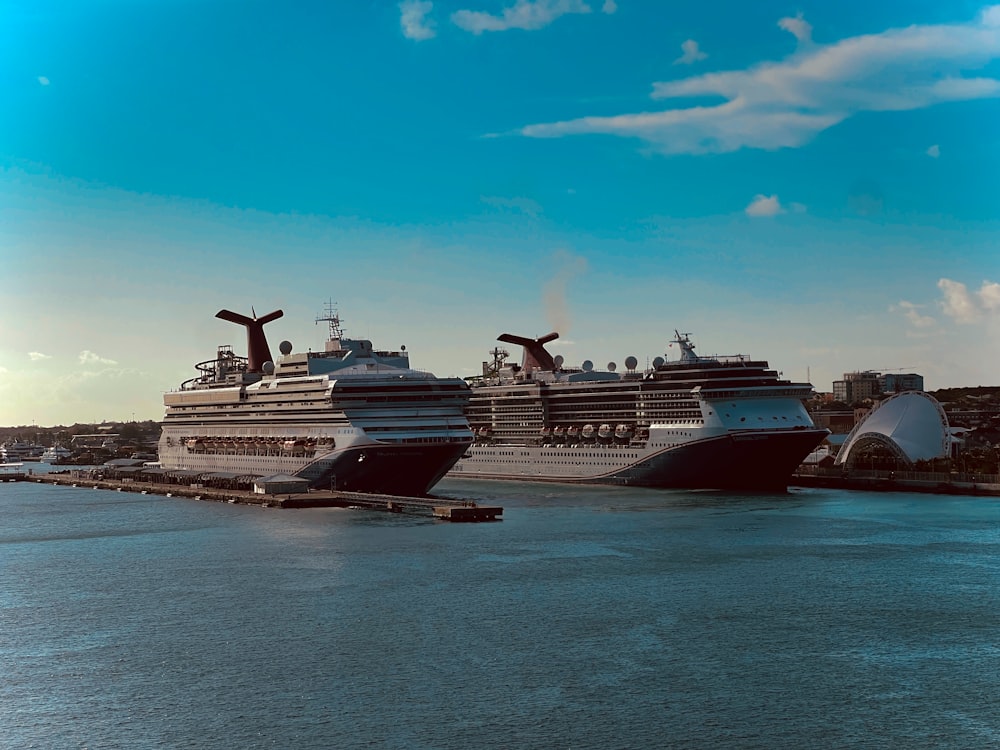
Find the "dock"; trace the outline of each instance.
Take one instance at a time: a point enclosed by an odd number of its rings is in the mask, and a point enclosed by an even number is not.
[[[428,497],[408,497],[343,491],[317,490],[296,493],[264,494],[243,490],[154,483],[126,479],[92,478],[82,471],[39,474],[13,472],[0,475],[0,481],[27,481],[39,483],[155,495],[283,509],[326,508],[352,508],[394,513],[430,516],[436,519],[453,522],[481,522],[502,520],[503,507],[481,505],[472,500]]]

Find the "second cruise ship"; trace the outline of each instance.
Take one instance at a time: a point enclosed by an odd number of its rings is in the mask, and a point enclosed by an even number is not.
[[[811,384],[784,381],[766,362],[742,356],[707,357],[696,354],[689,335],[674,331],[681,359],[669,362],[658,356],[645,371],[638,371],[635,357],[627,357],[623,373],[612,362],[606,371],[596,371],[588,360],[579,368],[564,368],[562,356],[552,356],[543,345],[558,338],[555,332],[536,340],[504,333],[497,340],[524,347],[521,365],[507,363],[508,352],[494,348],[491,362],[483,362],[483,375],[472,379],[472,396],[467,412],[476,440],[449,475],[454,477],[710,489],[785,490],[791,473],[830,431],[815,427],[803,403],[814,393]]]

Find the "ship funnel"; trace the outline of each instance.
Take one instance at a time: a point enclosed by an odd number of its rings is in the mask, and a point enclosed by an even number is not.
[[[546,335],[536,339],[528,338],[505,333],[498,337],[498,341],[520,345],[523,349],[522,368],[528,373],[536,369],[550,372],[558,368],[551,354],[545,350],[544,344],[557,339],[559,335],[556,331]]]
[[[217,318],[245,326],[247,330],[248,354],[248,371],[262,373],[265,363],[273,361],[271,355],[263,329],[264,325],[283,316],[283,310],[277,310],[261,317],[249,317],[223,309],[216,314]]]

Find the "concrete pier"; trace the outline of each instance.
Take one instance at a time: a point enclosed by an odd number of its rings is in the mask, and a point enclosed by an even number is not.
[[[129,492],[258,506],[266,508],[321,508],[326,507],[355,508],[386,512],[428,515],[441,520],[466,522],[495,521],[503,515],[503,508],[498,506],[483,506],[471,500],[454,500],[430,497],[409,497],[329,490],[275,495],[261,494],[243,490],[224,489],[101,478],[97,479],[85,477],[83,472],[29,474],[20,473],[4,475],[4,481],[28,481],[49,484]]]

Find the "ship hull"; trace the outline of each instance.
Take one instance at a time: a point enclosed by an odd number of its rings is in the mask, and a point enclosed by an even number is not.
[[[308,480],[310,488],[411,496],[425,496],[467,450],[468,442],[429,444],[401,444],[365,443],[330,452],[318,457],[292,456],[248,456],[244,454],[189,453],[183,446],[161,446],[160,460],[164,467],[209,473],[227,473],[259,477],[276,474],[287,474]]]
[[[568,445],[560,447],[545,446],[477,445],[450,472],[449,476],[476,479],[535,481],[670,488],[760,491],[784,491],[794,470],[829,432],[821,429],[736,432],[700,439],[663,449],[651,450],[630,446]]]

